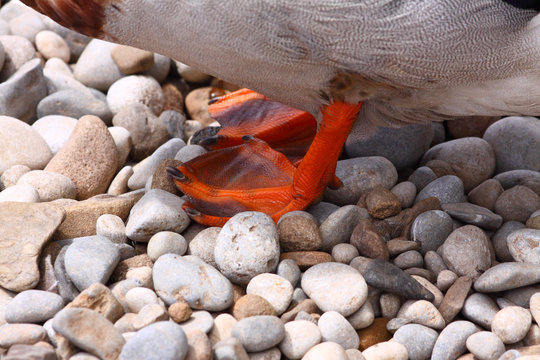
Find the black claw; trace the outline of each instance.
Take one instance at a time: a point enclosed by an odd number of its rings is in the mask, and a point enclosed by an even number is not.
[[[204,146],[208,146],[217,144],[222,136],[216,135],[212,136],[210,136],[202,139],[199,141],[199,145]]]
[[[187,178],[181,171],[176,168],[172,167],[166,167],[166,170],[167,172],[172,178],[177,180],[181,182],[185,182],[187,179]]]
[[[215,97],[213,98],[208,101],[208,105],[211,105],[219,101],[220,97]]]
[[[192,208],[186,208],[185,211],[189,216],[196,217],[200,216],[201,214],[200,212]]]
[[[242,140],[246,142],[254,139],[255,138],[251,135],[244,135],[243,137],[242,135]]]

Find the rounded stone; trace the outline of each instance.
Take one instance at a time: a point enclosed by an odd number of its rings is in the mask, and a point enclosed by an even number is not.
[[[506,344],[513,344],[523,339],[526,335],[531,325],[532,318],[530,313],[528,310],[518,306],[509,306],[500,310],[494,317],[492,321],[491,328],[492,332],[496,335]]]
[[[238,320],[253,316],[266,315],[276,316],[277,314],[275,308],[264,298],[258,295],[252,294],[248,294],[239,298],[235,303],[232,312],[233,316]]]
[[[172,320],[177,323],[181,323],[189,319],[191,316],[193,312],[189,305],[185,302],[177,302],[172,304],[171,304],[168,309],[168,313],[171,319]]]
[[[462,313],[467,319],[482,327],[486,329],[491,329],[491,324],[494,317],[497,313],[499,309],[495,302],[494,302],[492,298],[485,294],[478,293],[474,293],[468,297],[464,303]]]
[[[495,203],[498,197],[502,194],[504,190],[501,185],[500,182],[494,179],[488,179],[476,187],[471,190],[468,195],[468,200],[472,203],[486,208],[490,210],[494,210]]]
[[[455,230],[450,234],[442,246],[441,251],[442,258],[449,269],[461,276],[468,276],[473,279],[478,278],[482,272],[490,268],[491,264],[491,255],[489,249],[489,239],[481,229],[472,225],[466,225]]]
[[[414,202],[416,195],[416,186],[412,182],[408,181],[404,181],[395,185],[391,190],[392,193],[397,196],[401,204],[402,208],[408,208],[412,206]]]
[[[59,58],[66,63],[69,63],[70,57],[70,50],[68,45],[64,39],[53,31],[45,30],[36,34],[35,41],[36,47],[39,52],[47,59],[54,58]]]
[[[348,356],[343,347],[338,344],[334,342],[323,342],[311,348],[302,358],[302,360],[325,360],[329,359],[338,360],[349,360]]]
[[[260,274],[274,271],[278,265],[280,252],[278,235],[276,227],[273,221],[268,215],[258,212],[243,212],[234,216],[224,225],[217,238],[214,253],[215,261],[222,273],[234,283],[246,285],[254,277]]]
[[[97,89],[106,92],[113,83],[124,76],[113,61],[110,53],[111,49],[117,45],[113,43],[96,39],[92,39],[84,49],[77,62],[74,71],[74,75],[76,79],[88,87]]]
[[[507,238],[507,245],[511,255],[515,261],[529,263],[540,264],[540,230],[532,229],[522,229],[512,232]]]
[[[112,118],[112,114],[106,102],[96,96],[91,92],[86,89],[68,88],[56,91],[41,99],[36,109],[38,118],[54,115],[61,115],[76,118],[80,118],[86,115],[94,115],[109,125]]]
[[[492,237],[492,241],[496,257],[498,261],[505,262],[510,262],[514,261],[514,260],[508,248],[507,242],[508,240],[508,236],[515,231],[525,228],[525,225],[519,222],[515,221],[510,221],[503,224],[495,233]]]
[[[442,204],[463,202],[467,199],[464,194],[464,186],[462,181],[459,177],[451,175],[446,175],[435,180],[426,185],[416,196],[415,203],[433,196],[438,198]]]
[[[161,321],[145,327],[137,332],[127,341],[120,354],[119,360],[150,360],[173,359],[184,359],[189,349],[187,337],[181,327],[173,322],[167,321]]]
[[[279,344],[285,336],[285,329],[283,323],[278,317],[272,316],[253,316],[239,321],[232,327],[231,335],[239,340],[248,352],[255,352],[267,350]]]
[[[397,256],[393,261],[396,266],[402,269],[406,269],[414,267],[422,268],[424,264],[422,255],[418,251],[414,250],[410,250],[403,253]]]
[[[301,276],[301,272],[299,267],[294,260],[290,259],[285,259],[280,261],[276,270],[276,274],[286,279],[290,282],[294,288],[299,281]]]
[[[336,244],[349,242],[356,225],[360,220],[370,218],[367,210],[355,205],[346,205],[329,214],[319,228],[322,239],[322,251],[330,252]]]
[[[477,327],[472,323],[467,321],[454,321],[447,325],[439,335],[436,342],[433,350],[431,359],[436,360],[450,360],[455,359],[466,351],[466,341],[468,337],[478,331]]]
[[[198,330],[208,334],[214,325],[214,320],[212,316],[209,312],[205,311],[194,311],[189,319],[185,322],[181,324],[183,330],[187,333]]]
[[[44,327],[36,324],[6,324],[1,326],[0,327],[0,346],[6,349],[17,344],[27,344],[31,345],[40,341],[44,341],[47,337],[47,333]]]
[[[359,346],[359,338],[353,326],[339,313],[335,311],[328,311],[322,314],[318,322],[318,326],[323,340],[325,342],[334,342],[340,344],[345,350],[350,348],[357,349]]]
[[[351,244],[342,243],[335,245],[332,249],[332,256],[336,262],[344,263],[345,264],[349,264],[351,260],[359,255],[357,248]]]
[[[396,341],[386,341],[374,345],[366,349],[362,353],[366,360],[407,360],[408,358],[407,348],[403,345]]]
[[[290,282],[286,279],[276,274],[265,273],[256,276],[250,280],[246,289],[246,293],[249,294],[259,295],[268,301],[274,308],[278,315],[282,314],[288,307],[292,299],[293,292],[293,288]]]
[[[134,287],[128,291],[125,295],[125,303],[128,307],[130,311],[134,313],[138,313],[143,307],[149,304],[159,304],[158,298],[156,294],[150,289],[142,287]]]
[[[126,233],[124,222],[119,216],[112,214],[104,214],[99,216],[96,222],[96,234],[103,236],[107,238],[112,242],[117,244],[121,244],[126,243],[127,238]]]
[[[218,227],[211,227],[202,230],[189,242],[188,249],[188,254],[196,256],[200,258],[205,262],[217,268],[214,258],[214,250],[217,237],[222,228]]]
[[[17,119],[7,116],[0,116],[0,175],[9,168],[14,165],[23,165],[27,166],[31,169],[43,169],[51,159],[53,155],[48,145],[38,132],[29,125]]]
[[[126,106],[139,103],[144,105],[151,109],[154,114],[159,115],[163,108],[164,102],[164,98],[162,90],[158,82],[152,77],[140,75],[131,75],[118,80],[112,84],[107,93],[107,102],[113,114],[116,114]]]
[[[323,311],[336,311],[344,316],[348,316],[354,313],[363,305],[367,298],[367,285],[362,275],[356,270],[350,266],[343,264],[330,262],[315,265],[308,269],[304,274],[301,281],[301,286],[304,291],[317,305]]]
[[[438,274],[437,279],[436,285],[439,289],[440,290],[444,292],[457,280],[458,277],[459,276],[450,270],[443,270]]]
[[[495,203],[494,212],[502,216],[504,221],[517,221],[525,223],[532,213],[540,208],[540,197],[532,190],[525,186],[517,185],[505,191],[498,197]]]
[[[0,177],[0,189],[3,190],[9,187],[16,185],[16,184],[20,177],[31,170],[28,166],[24,165],[13,165],[2,173]]]
[[[467,348],[474,356],[480,360],[484,360],[497,359],[505,352],[505,345],[498,336],[491,332],[484,331],[473,334],[467,338],[466,344]]]
[[[232,305],[233,297],[233,289],[231,283],[218,271],[198,258],[193,256],[186,256],[182,257],[172,254],[164,254],[155,262],[153,270],[153,279],[155,291],[165,303],[170,304],[176,302],[175,296],[180,295],[194,309],[204,309],[210,311],[220,311],[225,309]]]
[[[0,192],[0,202],[18,202],[35,203],[40,202],[39,194],[33,186],[29,185],[14,185]]]
[[[188,246],[186,241],[183,236],[177,233],[169,231],[163,231],[157,233],[151,237],[148,243],[147,248],[147,253],[151,260],[155,262],[159,257],[165,254],[175,254],[180,256],[184,255],[186,251]]]
[[[77,191],[74,183],[67,177],[61,174],[54,172],[39,170],[34,170],[25,174],[18,180],[17,185],[30,185],[36,189],[39,195],[40,201],[45,202],[61,199],[76,199]]]
[[[77,119],[71,117],[59,115],[49,115],[41,118],[32,124],[32,126],[43,138],[49,146],[53,154],[57,153],[67,141],[72,133],[77,123]]]
[[[406,324],[398,329],[394,334],[393,339],[407,348],[408,354],[410,360],[429,360],[439,334],[434,330],[425,326],[417,324]]]
[[[352,314],[347,317],[347,321],[357,330],[363,329],[369,327],[373,323],[374,319],[374,311],[372,306],[370,302],[366,301],[359,310]]]
[[[425,300],[420,300],[416,301],[410,300],[404,303],[398,313],[396,317],[407,319],[414,323],[426,326],[438,330],[442,330],[445,326],[445,322],[441,314],[433,304]]]
[[[458,177],[463,181],[464,188],[466,192],[470,191],[484,181],[491,177],[495,169],[495,154],[490,144],[486,141],[477,137],[467,137],[444,142],[429,149],[423,156],[421,163],[423,165],[432,160],[442,160],[449,164]]]
[[[51,292],[36,290],[26,290],[18,294],[10,301],[5,309],[5,320],[9,323],[42,323],[50,319],[59,311],[63,308],[63,298],[56,294]]]
[[[2,68],[0,74],[0,81],[5,81],[27,62],[36,57],[36,53],[33,44],[27,39],[23,37],[14,35],[2,35],[0,38],[0,43],[3,47],[5,55]]]
[[[321,333],[318,327],[310,321],[302,320],[288,322],[284,325],[285,329],[285,337],[279,345],[280,350],[284,356],[290,359],[301,359],[309,349],[310,349],[321,342]]]
[[[391,216],[397,215],[401,210],[401,203],[398,197],[391,192],[391,191],[380,186],[378,186],[367,194],[365,200],[366,207],[371,217],[378,219],[384,219]]]
[[[322,245],[322,239],[316,219],[309,213],[302,211],[292,211],[282,216],[277,223],[277,228],[280,244],[283,251],[303,251],[318,250]]]
[[[540,125],[537,118],[531,117],[522,117],[512,116],[500,120],[491,125],[486,131],[483,137],[493,148],[496,158],[496,172],[499,173],[517,169],[540,170],[540,159],[537,155],[540,151]]]

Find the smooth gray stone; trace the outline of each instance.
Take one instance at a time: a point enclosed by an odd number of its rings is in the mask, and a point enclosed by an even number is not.
[[[5,318],[8,323],[42,323],[51,318],[59,311],[63,308],[64,303],[62,297],[52,292],[37,290],[27,290],[16,295],[6,308],[5,313]]]
[[[464,202],[466,199],[463,182],[457,176],[451,175],[445,175],[431,182],[422,189],[416,196],[415,203],[430,197],[434,196],[438,198],[442,204]]]
[[[36,118],[36,107],[41,100],[47,95],[47,89],[46,82],[43,76],[43,70],[39,59],[32,59],[22,66],[6,81],[0,84],[0,114],[11,116],[31,124]]]
[[[309,213],[318,221],[318,225],[322,224],[333,212],[337,211],[340,207],[336,205],[326,202],[321,202],[310,206],[305,210]]]
[[[510,253],[508,246],[507,241],[508,236],[515,231],[525,228],[525,225],[520,222],[516,221],[509,221],[504,223],[491,238],[497,259],[501,262],[513,262],[515,261]]]
[[[411,230],[411,239],[416,242],[420,243],[421,247],[419,251],[424,255],[429,251],[435,251],[442,245],[453,229],[452,219],[448,214],[440,210],[429,210],[418,215],[414,221]]]
[[[332,248],[337,244],[349,242],[351,235],[360,219],[368,219],[369,217],[368,211],[355,205],[345,205],[328,216],[325,221],[321,224],[319,228],[322,239],[322,251],[331,252]]]
[[[62,115],[72,117],[77,119],[85,115],[94,115],[98,117],[106,123],[110,123],[112,119],[112,114],[106,102],[104,102],[95,97],[89,92],[68,89],[53,93],[42,99],[37,106],[37,113],[39,118],[49,115]]]
[[[54,267],[54,273],[56,278],[58,282],[57,287],[60,295],[63,299],[65,303],[69,303],[78,296],[80,292],[70,279],[65,268],[65,254],[69,246],[64,245],[55,260]]]
[[[497,230],[502,224],[503,220],[501,216],[494,213],[488,209],[480,206],[465,202],[463,203],[442,204],[441,206],[444,211],[454,218],[467,224],[475,225],[486,230]]]
[[[147,326],[140,330],[127,341],[120,354],[119,360],[149,360],[184,359],[187,354],[189,347],[187,338],[181,326],[171,321],[161,321]]]
[[[499,310],[498,306],[492,298],[485,294],[479,293],[474,293],[468,297],[465,301],[463,306],[462,313],[465,317],[465,318],[486,329],[491,330],[491,323],[494,317]]]
[[[402,326],[395,332],[393,337],[394,341],[400,343],[406,347],[408,351],[409,360],[424,360],[429,359],[435,345],[438,335],[437,331],[425,326],[417,324],[407,324]]]
[[[508,262],[499,264],[485,271],[474,283],[474,289],[479,292],[495,292],[513,289],[524,286],[534,284],[540,281],[540,264],[534,264],[514,262]]]
[[[166,127],[169,133],[172,138],[177,138],[184,139],[184,123],[186,120],[186,116],[183,114],[173,110],[165,110],[159,115],[159,119]]]
[[[250,352],[257,352],[269,349],[280,343],[285,336],[285,329],[283,323],[277,316],[258,315],[260,316],[252,316],[238,321],[233,327],[231,333],[232,337],[239,339],[246,350]]]
[[[431,168],[426,166],[422,166],[418,168],[409,176],[408,181],[413,183],[415,185],[417,192],[418,192],[425,188],[428,184],[437,179],[436,175]]]
[[[437,339],[433,350],[431,360],[453,360],[457,358],[466,351],[466,341],[469,336],[479,331],[478,328],[472,323],[468,321],[454,321],[444,328]]]
[[[534,191],[538,195],[540,195],[540,171],[528,170],[513,170],[501,173],[495,176],[494,179],[500,182],[502,187],[506,190],[513,187],[517,185],[522,185],[527,187]]]

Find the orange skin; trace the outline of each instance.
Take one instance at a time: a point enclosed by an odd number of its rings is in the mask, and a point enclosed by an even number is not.
[[[208,141],[207,147],[215,150],[181,165],[177,168],[167,168],[175,183],[190,199],[183,207],[192,219],[207,226],[221,226],[235,214],[244,211],[258,211],[266,213],[276,222],[287,212],[304,209],[321,198],[326,186],[338,187],[342,184],[335,175],[336,164],[343,145],[362,105],[334,102],[322,108],[322,121],[318,132],[313,137],[316,127],[315,119],[309,114],[272,101],[250,90],[242,89],[221,98],[210,107],[210,114],[224,126],[217,136]]]

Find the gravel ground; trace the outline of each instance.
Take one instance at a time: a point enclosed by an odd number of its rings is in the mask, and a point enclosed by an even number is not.
[[[540,355],[540,120],[531,117],[479,118],[378,130],[367,137],[358,123],[352,131],[336,171],[345,186],[325,192],[323,201],[305,210],[288,213],[276,224],[263,213],[245,212],[234,216],[222,229],[194,224],[181,207],[184,200],[166,176],[165,166],[186,161],[207,152],[189,141],[194,133],[208,126],[218,126],[208,113],[208,100],[238,88],[160,55],[81,36],[22,6],[13,0],[0,9],[0,271],[0,352],[4,359],[283,359],[436,359],[539,359]]]

